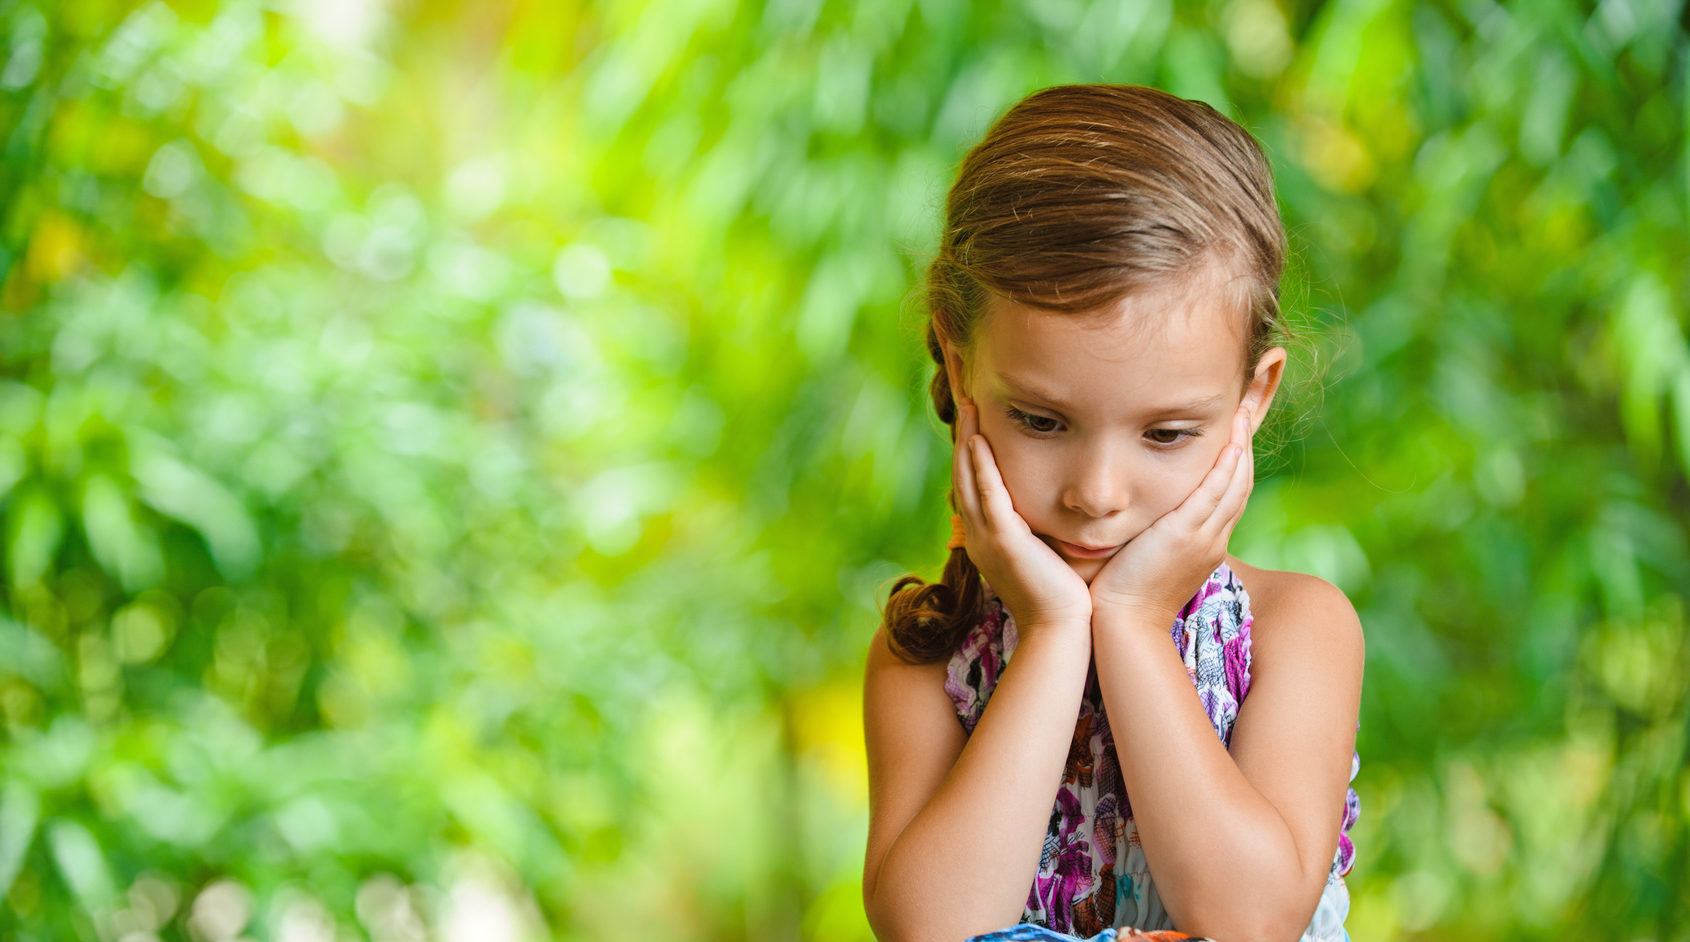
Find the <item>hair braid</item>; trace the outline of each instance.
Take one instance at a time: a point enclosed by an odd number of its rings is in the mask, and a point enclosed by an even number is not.
[[[948,658],[970,627],[982,618],[985,607],[985,595],[980,573],[964,547],[951,548],[939,583],[929,583],[914,575],[903,576],[891,588],[885,612],[888,644],[897,655],[915,663],[927,663]],[[939,367],[928,387],[936,414],[950,429],[954,448],[956,411],[943,356],[943,348],[935,327],[930,321],[927,331],[927,349]],[[949,497],[954,511],[957,497],[953,494]]]

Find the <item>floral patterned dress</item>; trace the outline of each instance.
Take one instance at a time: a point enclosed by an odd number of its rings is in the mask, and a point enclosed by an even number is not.
[[[1152,881],[1127,796],[1094,665],[1088,675],[1063,779],[1057,791],[1044,846],[1021,921],[1088,937],[1111,927],[1165,930],[1174,928]],[[1224,561],[1181,611],[1170,634],[1217,735],[1226,745],[1250,683],[1250,630],[1253,622],[1247,592]],[[987,615],[969,633],[947,667],[946,688],[965,732],[972,733],[1015,649],[1019,637],[1013,619],[988,587]],[[1349,940],[1343,925],[1350,904],[1344,879],[1354,862],[1354,848],[1349,836],[1360,807],[1353,786],[1347,792],[1339,841],[1320,902],[1301,942]],[[1351,782],[1360,768],[1358,753],[1352,757]]]

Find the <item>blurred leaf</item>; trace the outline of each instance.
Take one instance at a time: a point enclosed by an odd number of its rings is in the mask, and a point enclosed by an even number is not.
[[[1616,345],[1626,366],[1626,382],[1622,399],[1624,420],[1628,435],[1647,458],[1660,452],[1663,399],[1674,376],[1682,369],[1690,369],[1690,358],[1683,335],[1675,323],[1665,285],[1651,273],[1645,272],[1635,278],[1621,303],[1615,325]]]
[[[1677,442],[1680,465],[1686,477],[1690,479],[1690,362],[1684,362],[1679,370],[1673,384],[1672,394],[1674,415],[1676,419],[1675,438]]]
[[[133,469],[142,499],[156,510],[194,528],[204,539],[220,571],[230,580],[237,581],[250,575],[259,562],[260,550],[257,532],[242,503],[215,479],[173,458],[157,452],[150,452],[138,457]]]
[[[100,911],[115,896],[115,888],[99,844],[92,832],[78,821],[58,818],[48,820],[45,830],[46,842],[58,871],[75,892],[85,911],[91,915]]]
[[[15,484],[24,477],[28,470],[28,462],[21,443],[17,439],[6,437],[0,439],[0,502],[4,501]]]
[[[24,625],[0,614],[0,673],[21,677],[42,690],[55,689],[64,680],[64,660],[59,649],[52,643]]]
[[[21,782],[8,781],[0,795],[0,896],[7,894],[10,890],[33,840],[40,815],[40,802],[38,796]]]
[[[156,584],[162,577],[163,562],[153,537],[137,524],[127,497],[111,479],[103,475],[93,475],[84,483],[83,498],[84,527],[93,553],[102,566],[116,575],[126,591],[134,593]]]
[[[47,573],[64,535],[64,527],[58,507],[47,491],[37,485],[28,484],[13,495],[6,517],[8,523],[7,542],[8,577],[13,588],[22,588],[35,584]]]

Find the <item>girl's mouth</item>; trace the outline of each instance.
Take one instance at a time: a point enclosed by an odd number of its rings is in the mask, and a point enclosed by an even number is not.
[[[1123,544],[1118,544],[1100,548],[1087,547],[1052,538],[1060,550],[1065,554],[1075,558],[1086,559],[1098,559],[1110,557],[1120,549]]]

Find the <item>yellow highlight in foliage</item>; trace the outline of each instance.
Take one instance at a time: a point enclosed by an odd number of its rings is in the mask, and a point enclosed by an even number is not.
[[[854,678],[839,678],[808,690],[794,692],[791,699],[793,727],[799,753],[815,760],[840,799],[857,806],[866,803],[866,754],[863,737],[861,688]]]
[[[46,212],[31,234],[24,267],[31,279],[40,284],[48,284],[60,281],[76,268],[84,257],[84,238],[79,226],[68,216],[57,212]]]
[[[1346,193],[1357,193],[1370,186],[1377,176],[1377,165],[1366,145],[1356,134],[1339,122],[1323,118],[1311,117],[1299,123],[1298,149],[1301,162],[1317,180],[1329,190]]]
[[[1484,877],[1496,875],[1507,862],[1514,840],[1511,827],[1491,806],[1491,797],[1496,788],[1469,761],[1457,759],[1445,767],[1445,815],[1448,825],[1452,854],[1467,872]]]

